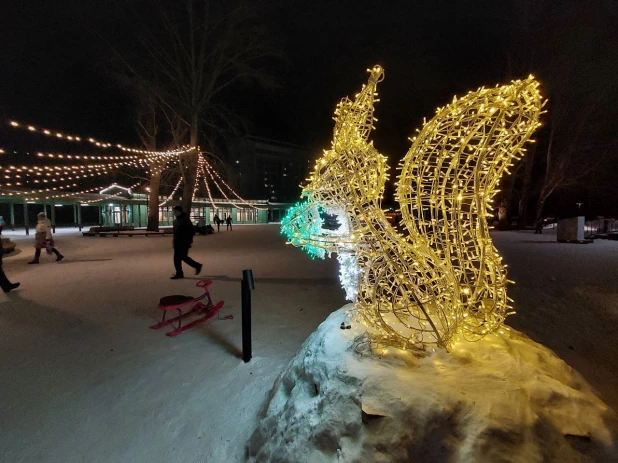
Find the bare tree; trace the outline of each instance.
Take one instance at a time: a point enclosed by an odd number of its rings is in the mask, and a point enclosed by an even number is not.
[[[220,4],[210,0],[184,0],[165,6],[156,0],[154,4],[158,14],[156,24],[139,28],[137,38],[144,56],[151,64],[151,68],[145,71],[127,62],[128,68],[146,84],[157,98],[160,104],[188,129],[188,144],[195,147],[214,142],[200,138],[202,132],[214,136],[228,125],[233,123],[234,115],[222,102],[224,93],[241,83],[255,83],[262,87],[270,87],[276,85],[269,66],[270,60],[277,55],[265,29],[261,24],[255,4],[232,2]],[[182,197],[183,209],[190,210],[196,179],[198,149],[180,156],[180,164],[184,181]]]
[[[606,159],[599,136],[599,124],[597,117],[600,117],[599,107],[589,100],[582,109],[570,99],[566,102],[557,96],[554,104],[550,106],[551,116],[548,117],[548,134],[546,140],[546,146],[541,160],[543,169],[535,211],[535,218],[541,217],[545,203],[550,196],[557,191],[578,184]]]
[[[137,130],[143,145],[148,151],[156,151],[157,147],[157,138],[159,134],[159,124],[157,119],[158,111],[158,107],[157,102],[153,95],[146,91],[143,95],[141,109],[138,113],[137,120]],[[149,170],[150,176],[148,189],[149,193],[148,198],[148,214],[147,229],[150,231],[159,231],[159,198],[161,178],[162,173],[166,166],[166,160],[156,158],[149,161]]]
[[[592,9],[576,2],[566,2],[559,5],[548,0],[522,0],[518,5],[518,14],[514,21],[516,25],[512,54],[509,58],[511,75],[518,76],[532,73],[540,77],[543,94],[549,98],[548,112],[543,119],[545,127],[539,134],[537,146],[530,146],[520,171],[521,187],[519,191],[519,216],[522,221],[526,220],[528,204],[536,196],[535,217],[540,217],[547,201],[553,194],[569,187],[581,186],[585,178],[607,161],[606,151],[601,147],[605,144],[604,135],[612,118],[607,112],[608,106],[606,102],[617,89],[606,83],[615,81],[608,71],[615,67],[615,51],[610,38],[614,29],[611,25],[612,9]],[[608,18],[603,18],[604,10]]]

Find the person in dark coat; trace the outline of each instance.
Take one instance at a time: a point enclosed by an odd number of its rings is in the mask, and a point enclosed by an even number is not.
[[[11,283],[6,276],[4,272],[2,263],[3,257],[4,252],[1,243],[0,245],[0,286],[5,293],[7,293],[14,289],[20,286],[20,283]]]
[[[183,210],[181,206],[174,206],[174,213],[176,217],[173,223],[173,239],[175,275],[170,279],[180,279],[184,278],[182,263],[183,262],[195,269],[196,275],[200,273],[202,269],[202,265],[189,257],[188,253],[193,241],[194,231],[193,225],[189,217]]]
[[[233,231],[232,228],[232,219],[231,215],[228,215],[226,219],[227,229],[228,230]]]
[[[220,228],[221,220],[217,214],[215,214],[213,219],[215,224],[217,225],[217,232],[221,231],[220,230]]]
[[[542,234],[543,230],[543,219],[541,218],[537,218],[535,222],[535,234]]]

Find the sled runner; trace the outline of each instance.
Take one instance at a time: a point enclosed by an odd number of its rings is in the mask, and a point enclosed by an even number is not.
[[[201,280],[196,285],[204,290],[204,294],[195,298],[190,296],[178,295],[172,295],[161,298],[158,307],[163,313],[162,320],[156,324],[149,327],[152,329],[159,329],[169,325],[173,325],[177,322],[179,326],[165,334],[168,336],[173,337],[204,322],[217,315],[219,319],[233,319],[232,315],[220,317],[219,312],[224,304],[223,300],[214,305],[209,292],[209,288],[212,283],[210,280]],[[200,315],[200,317],[184,325],[182,323],[183,319],[190,317],[196,315]],[[177,310],[179,314],[175,317],[166,319],[167,312],[172,310]],[[183,313],[183,309],[188,309]]]

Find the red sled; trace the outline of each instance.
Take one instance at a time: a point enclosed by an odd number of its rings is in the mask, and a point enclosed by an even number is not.
[[[195,285],[204,289],[204,294],[196,298],[190,296],[176,295],[168,296],[161,298],[158,307],[163,313],[162,321],[149,327],[152,329],[159,329],[178,322],[178,326],[174,329],[165,335],[173,337],[185,331],[205,322],[219,313],[225,302],[221,301],[216,304],[213,303],[208,289],[213,282],[209,280],[201,280]],[[201,315],[200,317],[182,326],[182,320],[193,315]],[[178,310],[178,316],[166,320],[167,312],[171,310]],[[233,319],[232,315],[217,318],[224,319]],[[182,309],[190,309],[183,313]]]

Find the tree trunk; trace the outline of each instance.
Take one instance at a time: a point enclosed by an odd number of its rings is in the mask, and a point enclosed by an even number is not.
[[[498,212],[498,230],[509,230],[508,205],[508,200],[505,198],[503,198],[499,205]]]
[[[552,178],[553,169],[555,169],[552,159],[553,152],[552,151],[555,131],[555,127],[553,124],[550,132],[546,157],[545,173],[543,183],[536,206],[535,215],[535,219],[541,218],[541,214],[545,203],[547,199],[556,187],[550,185],[550,181]]]
[[[542,217],[543,208],[546,201],[551,195],[559,184],[559,182],[556,182],[552,184],[545,184],[541,190],[536,206],[535,215],[535,220]]]
[[[196,182],[197,160],[197,151],[193,151],[183,156],[183,190],[182,194],[181,205],[184,211],[190,214],[192,203],[194,190]]]
[[[520,197],[518,204],[518,228],[524,228],[527,222],[528,204],[530,199],[530,195],[535,155],[536,153],[536,143],[529,150],[527,154],[524,158],[524,164],[523,182],[521,190]]]
[[[536,205],[535,214],[535,218],[538,219],[542,217],[542,213],[545,202],[548,196],[543,193],[539,196],[539,198]]]
[[[147,231],[159,231],[159,195],[161,175],[161,170],[151,170],[150,189],[148,205],[148,216]]]
[[[198,153],[197,144],[198,146],[198,114],[194,113],[191,118],[190,137],[190,145],[196,149],[182,156],[182,171],[184,183],[181,204],[185,212],[190,215],[191,208],[196,181]]]
[[[501,182],[501,188],[498,205],[498,230],[509,230],[510,228],[511,207],[514,187],[517,176],[522,163],[518,163],[515,168],[515,170],[512,175],[504,176]]]

